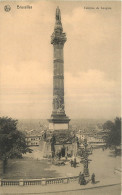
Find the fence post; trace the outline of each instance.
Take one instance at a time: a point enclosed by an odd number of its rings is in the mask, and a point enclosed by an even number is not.
[[[0,179],[0,186],[2,186],[2,179]]]
[[[68,179],[67,177],[67,183],[71,182],[70,181],[69,177]]]
[[[24,180],[23,179],[19,179],[19,186],[23,186],[24,184]]]
[[[68,183],[69,179],[68,178],[64,178],[63,181],[63,183],[66,183],[64,184]]]
[[[41,185],[46,185],[47,183],[45,178],[44,177],[41,181]]]

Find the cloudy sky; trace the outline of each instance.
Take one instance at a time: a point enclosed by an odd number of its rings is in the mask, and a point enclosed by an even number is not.
[[[49,118],[52,110],[52,86],[53,58],[53,47],[50,43],[51,38],[50,37],[53,32],[55,20],[55,11],[57,6],[61,8],[61,13],[63,28],[67,35],[67,41],[64,47],[65,84],[65,100],[66,114],[71,118],[103,118],[110,119],[120,115],[120,8],[120,2],[77,2],[69,1],[65,2],[55,1],[34,1],[24,2],[9,2],[11,8],[11,12],[5,12],[4,9],[5,2],[0,2],[0,86],[0,116],[7,116],[17,118]],[[32,9],[17,9],[17,5],[28,5],[32,6]],[[85,9],[87,7],[100,8],[98,9]],[[112,9],[100,9],[108,7]]]

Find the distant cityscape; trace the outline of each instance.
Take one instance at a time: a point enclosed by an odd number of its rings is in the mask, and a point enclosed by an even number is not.
[[[106,131],[104,131],[102,126],[106,120],[104,119],[72,119],[70,123],[70,131],[74,133],[75,133],[79,140],[84,140],[86,137],[89,144],[90,145],[94,147],[98,147],[104,145],[104,141],[103,137],[106,135]],[[36,119],[31,120],[27,119],[22,119],[18,121],[18,129],[24,132],[26,137],[27,144],[30,146],[38,146],[40,145],[40,141],[44,132],[48,130],[48,121],[45,119],[40,119],[42,120]]]
[[[48,123],[47,119],[19,119],[18,122],[18,129],[22,131],[27,131],[27,132],[31,130],[35,130],[40,132],[47,129],[48,127]],[[110,119],[72,119],[70,122],[70,129],[78,131],[77,130],[83,129],[92,131],[96,126],[101,127],[101,125],[107,121],[108,120],[112,120]]]

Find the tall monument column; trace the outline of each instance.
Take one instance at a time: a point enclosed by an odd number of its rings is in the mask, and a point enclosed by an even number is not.
[[[53,46],[53,86],[53,109],[51,117],[49,120],[49,130],[68,130],[69,128],[69,123],[70,119],[66,116],[65,112],[64,93],[64,63],[63,50],[64,44],[66,41],[67,40],[66,35],[63,31],[61,20],[61,15],[59,7],[57,7],[56,11],[54,32],[53,33],[51,37],[51,43]]]

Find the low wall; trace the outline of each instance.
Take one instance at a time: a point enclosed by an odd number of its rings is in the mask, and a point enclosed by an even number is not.
[[[10,179],[12,180],[8,179],[0,179],[0,186],[21,186],[36,185],[41,185],[56,184],[61,184],[68,183],[72,182],[77,181],[79,176],[75,176],[73,177],[66,177],[54,178],[50,178],[34,179],[17,179],[19,180]]]

